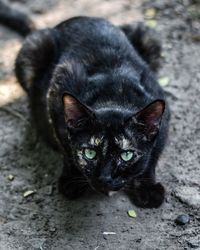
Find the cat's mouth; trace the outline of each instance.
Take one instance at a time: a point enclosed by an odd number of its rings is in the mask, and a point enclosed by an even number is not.
[[[121,181],[113,181],[113,183],[106,183],[102,184],[101,182],[97,181],[91,183],[92,188],[96,190],[98,192],[100,192],[109,196],[110,191],[111,192],[115,192],[121,190],[124,186],[126,182],[123,180],[119,180]]]

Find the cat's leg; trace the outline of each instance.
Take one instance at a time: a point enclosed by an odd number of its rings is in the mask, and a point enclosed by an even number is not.
[[[141,23],[140,23],[136,25],[124,25],[120,27],[127,37],[130,42],[140,55],[149,65],[152,70],[156,72],[159,68],[161,63],[161,55],[162,49],[161,44],[155,33],[155,31],[147,26]]]
[[[150,158],[148,162],[147,163],[147,169],[141,176],[136,179],[133,180],[129,188],[128,193],[130,197],[134,204],[140,207],[147,208],[156,208],[160,206],[163,202],[165,198],[165,190],[161,183],[157,183],[156,181],[155,170],[158,159],[163,149],[164,145],[163,140],[161,144],[160,139],[157,144],[155,148],[153,150]]]
[[[145,208],[156,208],[160,206],[163,202],[165,197],[165,190],[161,183],[156,183],[155,180],[155,170],[153,169],[149,169],[146,173],[139,178],[133,181],[131,188],[129,192],[130,197],[134,204],[137,206]]]
[[[85,191],[89,188],[89,185],[86,179],[75,166],[73,166],[69,159],[66,156],[64,160],[64,165],[62,174],[60,178],[59,177],[59,181],[58,188],[59,186],[59,191],[69,199],[75,199],[81,197]]]

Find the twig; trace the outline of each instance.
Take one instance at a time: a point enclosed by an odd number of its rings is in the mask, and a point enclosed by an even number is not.
[[[24,118],[22,114],[21,114],[17,111],[9,107],[0,107],[0,109],[18,118],[27,123],[29,123],[27,119]]]

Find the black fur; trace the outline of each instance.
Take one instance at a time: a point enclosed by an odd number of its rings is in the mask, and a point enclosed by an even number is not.
[[[160,53],[148,53],[143,40],[146,30],[138,34],[138,28],[125,27],[121,29],[100,18],[78,17],[68,20],[51,29],[42,30],[31,34],[26,40],[16,60],[16,72],[17,78],[29,95],[33,114],[37,128],[47,142],[55,148],[59,149],[64,155],[64,163],[63,174],[60,179],[59,188],[68,198],[79,197],[88,185],[104,193],[114,190],[124,189],[128,191],[136,204],[143,207],[158,207],[164,201],[164,190],[161,184],[156,183],[155,176],[155,168],[159,157],[164,147],[167,135],[169,115],[169,111],[163,91],[157,82],[147,63],[154,69],[157,67],[154,58],[159,57]],[[122,153],[133,155],[130,161],[124,161],[122,157]],[[90,153],[96,154],[92,160],[85,156],[88,149]],[[154,47],[158,46],[155,40]],[[153,37],[148,39],[154,41]]]
[[[13,8],[10,2],[6,0],[0,0],[0,23],[7,26],[12,29],[16,31],[23,36],[25,36],[27,35],[35,29],[35,25],[34,24],[27,14],[15,8]]]
[[[161,60],[162,56],[161,57],[162,47],[160,42],[157,38],[157,35],[154,30],[140,23],[140,24],[136,26],[130,25],[125,25],[121,26],[122,29],[125,33],[130,41],[134,41],[134,47],[142,57],[149,65],[150,67],[153,71],[157,71],[159,68],[161,64]]]

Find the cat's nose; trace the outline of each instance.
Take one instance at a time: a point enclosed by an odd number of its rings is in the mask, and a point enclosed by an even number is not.
[[[112,184],[112,177],[110,176],[100,176],[98,179],[101,184],[104,185],[108,185]]]

